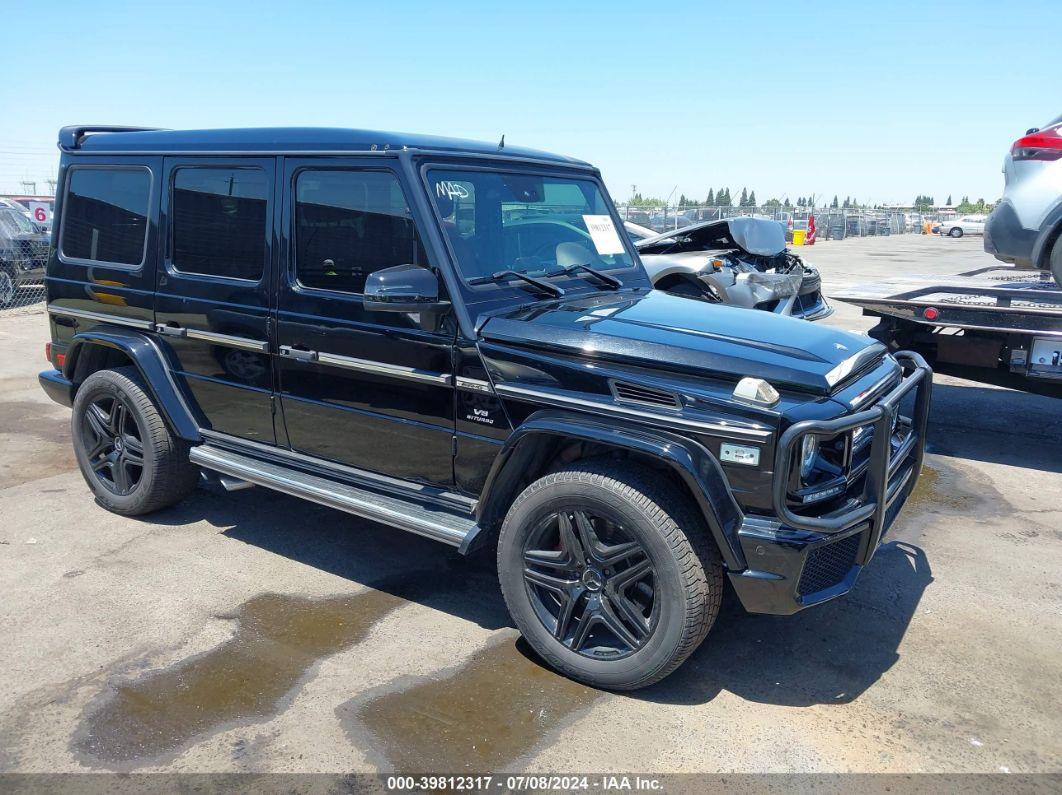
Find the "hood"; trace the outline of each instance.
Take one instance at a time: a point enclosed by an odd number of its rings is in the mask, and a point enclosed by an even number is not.
[[[881,360],[887,349],[868,337],[770,313],[701,302],[657,291],[635,294],[600,293],[554,302],[544,306],[526,307],[490,317],[481,327],[480,336],[486,341],[532,347],[565,354],[736,380],[746,376],[761,377],[774,385],[827,396],[852,375]]]
[[[740,216],[697,224],[685,228],[643,239],[634,243],[639,252],[654,254],[673,253],[679,251],[694,251],[738,248],[757,256],[773,257],[785,251],[785,232],[781,223],[775,220],[746,216]]]

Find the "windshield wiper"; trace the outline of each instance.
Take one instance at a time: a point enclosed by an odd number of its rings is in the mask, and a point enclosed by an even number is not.
[[[547,274],[551,276],[558,275],[569,275],[572,273],[582,271],[596,278],[601,282],[615,289],[620,289],[623,285],[622,281],[616,277],[599,270],[593,268],[587,264],[576,263],[567,266],[558,271]]]
[[[507,269],[485,276],[478,277],[468,280],[468,283],[473,285],[498,282],[513,278],[519,279],[540,289],[558,298],[565,296],[565,291],[559,287],[541,279],[530,276],[526,273],[519,271]]]

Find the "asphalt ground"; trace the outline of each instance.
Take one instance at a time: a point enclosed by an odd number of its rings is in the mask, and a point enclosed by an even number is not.
[[[433,542],[259,488],[223,495],[201,489],[178,507],[138,520],[111,515],[93,503],[70,450],[69,411],[49,402],[36,383],[47,331],[42,313],[0,317],[0,771],[366,772],[398,770],[453,773],[494,771],[645,772],[1060,772],[1062,756],[1062,402],[940,376],[935,390],[925,475],[883,547],[847,597],[787,618],[748,615],[729,597],[710,637],[676,674],[650,689],[623,695],[597,692],[542,669],[512,629],[488,560],[467,560]],[[899,273],[949,273],[992,264],[977,240],[906,236],[821,243],[803,253],[822,270],[826,291]],[[872,322],[840,303],[829,324],[859,330]]]

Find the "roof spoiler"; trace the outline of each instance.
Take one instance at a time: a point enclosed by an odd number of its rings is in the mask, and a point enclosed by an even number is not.
[[[59,149],[67,150],[78,149],[85,136],[96,133],[121,132],[138,132],[155,131],[163,128],[124,126],[84,125],[74,125],[61,128],[58,138]]]

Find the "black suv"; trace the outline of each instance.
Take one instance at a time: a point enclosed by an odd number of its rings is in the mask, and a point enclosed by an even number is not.
[[[48,255],[48,235],[22,213],[10,207],[0,205],[0,309],[17,302],[20,288],[43,283]]]
[[[79,466],[102,507],[133,516],[173,505],[195,488],[202,471],[227,488],[261,485],[435,539],[463,551],[495,546],[501,587],[512,617],[531,645],[557,670],[595,686],[629,690],[658,681],[678,666],[706,636],[719,610],[725,576],[747,610],[785,615],[849,591],[916,482],[922,459],[932,374],[917,354],[893,353],[869,338],[770,314],[703,303],[653,290],[595,168],[578,160],[510,147],[411,135],[330,129],[172,131],[64,127],[54,244],[47,275],[51,369],[39,377],[50,397],[73,408],[72,432]]]

